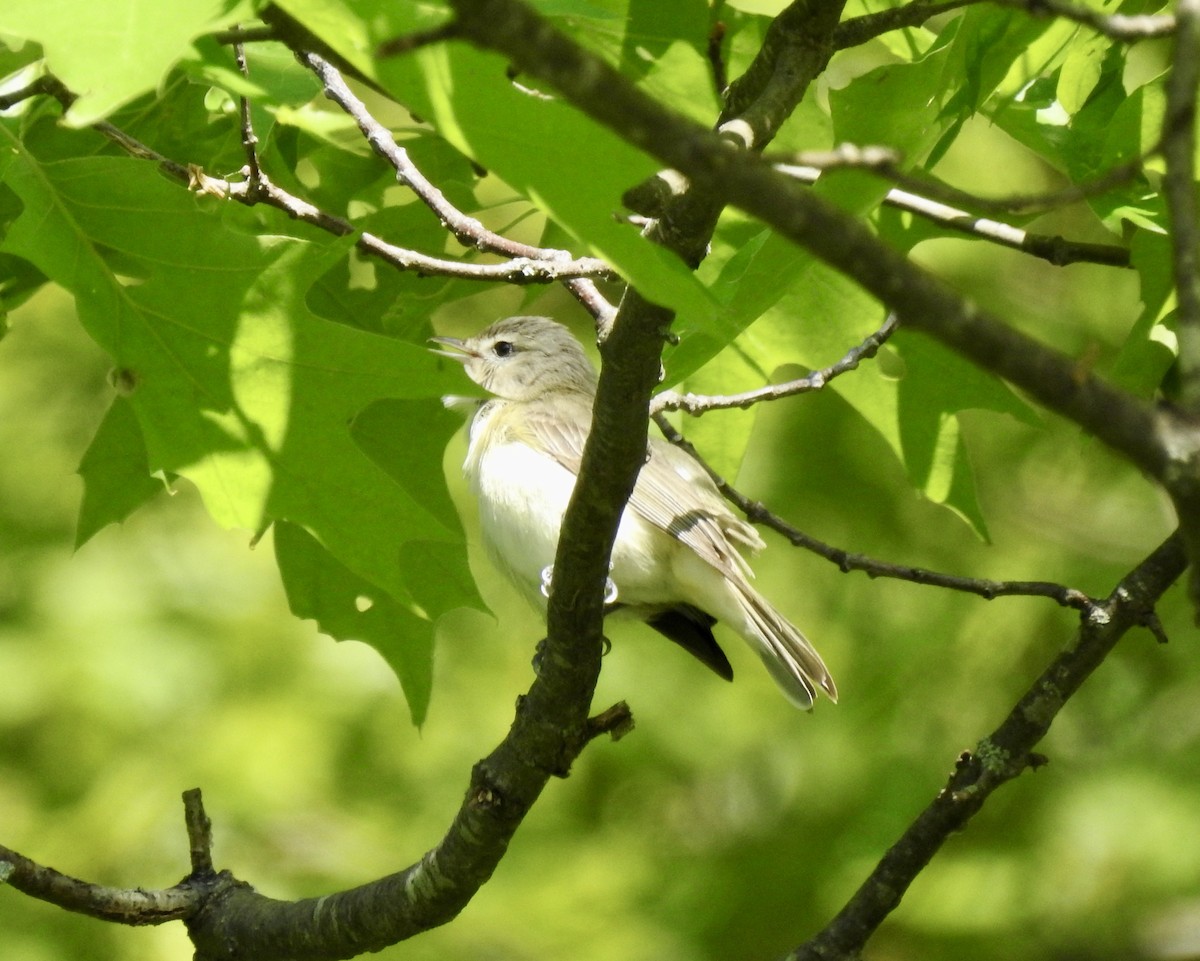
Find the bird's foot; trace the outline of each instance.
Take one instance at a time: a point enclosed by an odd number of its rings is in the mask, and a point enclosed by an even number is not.
[[[553,565],[548,565],[541,571],[540,580],[540,592],[544,597],[549,598],[553,574]],[[616,603],[618,595],[618,589],[612,578],[608,577],[605,584],[604,602],[606,606]],[[612,567],[611,561],[609,567],[611,573]]]

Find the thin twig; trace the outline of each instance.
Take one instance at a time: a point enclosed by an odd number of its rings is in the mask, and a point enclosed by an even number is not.
[[[108,921],[130,925],[153,925],[190,917],[198,907],[201,893],[194,887],[184,884],[163,890],[121,889],[83,881],[36,862],[0,844],[0,873],[9,885],[25,894],[69,911]]]
[[[370,146],[395,169],[398,181],[412,190],[459,242],[465,246],[531,262],[554,264],[573,263],[584,268],[577,275],[563,279],[563,283],[600,322],[610,319],[613,308],[595,287],[589,276],[613,279],[615,275],[608,264],[597,258],[573,258],[569,251],[523,244],[489,230],[478,220],[459,211],[412,161],[406,149],[398,144],[389,130],[373,117],[364,103],[352,91],[334,66],[322,57],[310,52],[299,52],[297,56],[321,81],[326,95],[353,119]]]
[[[245,96],[239,96],[239,108],[242,146],[247,158],[247,166],[248,178],[253,185],[261,180],[262,172],[258,156],[258,139],[253,126],[250,100]],[[236,64],[243,77],[249,79],[249,70],[244,45],[238,41],[234,46]]]
[[[882,326],[849,351],[842,359],[827,367],[791,381],[730,395],[705,396],[666,390],[656,396],[651,405],[651,415],[679,409],[692,416],[699,416],[709,411],[725,409],[746,409],[759,402],[770,401],[822,389],[833,379],[857,368],[862,361],[873,358],[898,327],[897,317],[890,314]]]
[[[359,231],[352,222],[329,213],[277,186],[260,170],[258,182],[236,181],[209,175],[194,165],[185,165],[166,157],[109,123],[101,121],[92,127],[132,156],[156,162],[163,172],[191,189],[216,197],[233,200],[248,206],[263,204],[279,209],[292,218],[337,236],[357,234],[356,247],[365,254],[376,257],[399,269],[427,276],[437,276],[520,285],[566,282],[582,278],[611,276],[611,271],[607,264],[594,258],[571,259],[558,261],[543,258],[513,257],[500,263],[478,264],[435,257],[395,245],[372,233]],[[53,86],[47,90],[68,106],[75,98],[64,89],[58,93]],[[604,301],[597,292],[597,301]]]
[[[813,150],[787,154],[764,153],[764,160],[776,163],[776,168],[786,172],[797,167],[814,169],[818,171],[845,170],[863,170],[888,177],[893,175],[902,159],[901,155],[895,148],[879,145],[860,145],[843,142],[828,150]]]
[[[6,110],[22,102],[39,96],[50,95],[58,99],[61,92],[66,90],[57,79],[49,75],[43,75],[23,87],[5,94],[0,94],[0,111]]]
[[[1063,237],[1033,233],[1003,222],[983,217],[906,190],[893,188],[884,196],[884,205],[910,212],[936,223],[945,228],[1027,253],[1058,266],[1084,262],[1123,267],[1130,267],[1130,251],[1122,246],[1067,240]],[[808,183],[814,183],[823,172],[818,168],[776,164],[776,169],[792,178]]]
[[[742,511],[751,522],[763,525],[779,533],[795,546],[805,549],[835,564],[843,572],[862,571],[872,578],[883,577],[903,580],[918,584],[974,594],[988,600],[1003,596],[1031,596],[1049,598],[1064,607],[1090,612],[1096,602],[1082,591],[1055,582],[1014,580],[1004,581],[965,577],[907,565],[894,564],[832,546],[795,528],[761,504],[745,496],[713,469],[673,425],[660,414],[655,416],[655,422],[667,440],[685,450],[698,461],[725,497]]]
[[[275,185],[260,168],[257,180],[237,181],[211,176],[197,166],[174,161],[104,120],[91,127],[134,157],[155,162],[164,173],[189,188],[216,198],[233,200],[247,206],[262,204],[281,210],[290,217],[337,236],[357,234],[356,247],[363,253],[380,259],[398,269],[433,276],[521,285],[563,282],[600,322],[611,316],[613,308],[588,278],[611,278],[611,267],[596,258],[571,258],[569,252],[528,248],[542,255],[534,257],[516,255],[500,263],[476,264],[432,256],[393,244],[369,232],[360,232],[352,222],[327,212]],[[49,74],[23,89],[21,100],[36,95],[51,95],[66,109],[75,101],[75,95]]]
[[[460,35],[457,22],[453,20],[433,28],[413,32],[382,43],[375,52],[378,57],[384,58],[406,54],[422,47],[456,38]]]
[[[205,811],[201,792],[198,787],[184,792],[182,796],[185,810],[185,825],[188,836],[192,877],[203,877],[214,873],[214,866],[212,858],[212,824]]]
[[[1027,214],[1045,212],[1105,194],[1116,187],[1129,182],[1141,174],[1145,162],[1159,151],[1158,144],[1132,160],[1125,162],[1086,182],[1047,192],[986,198],[925,177],[915,176],[899,168],[897,152],[881,147],[861,147],[845,144],[831,151],[764,158],[775,162],[775,169],[799,179],[810,179],[813,168],[817,171],[855,169],[871,173],[900,187],[943,202],[992,213]]]
[[[219,31],[213,34],[213,40],[219,44],[225,45],[272,41],[279,38],[276,28],[269,26],[248,27],[236,26],[226,30]]]
[[[839,49],[844,49],[865,43],[878,36],[895,30],[918,26],[935,16],[979,3],[984,0],[949,0],[939,3],[933,3],[926,0],[916,0],[905,5],[849,19],[840,24],[834,34],[834,44]]]
[[[1074,21],[1112,39],[1125,42],[1133,42],[1167,36],[1175,30],[1175,17],[1169,14],[1143,15],[1104,14],[1085,7],[1061,0],[991,0],[996,3],[1025,10],[1032,16],[1052,16]]]
[[[728,85],[728,77],[722,45],[726,35],[726,24],[722,21],[715,21],[707,39],[706,52],[710,67],[713,83],[717,97],[721,99]]]

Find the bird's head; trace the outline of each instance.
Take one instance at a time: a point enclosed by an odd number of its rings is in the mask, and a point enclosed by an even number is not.
[[[532,316],[518,316],[502,319],[470,338],[433,337],[432,341],[452,349],[434,349],[435,353],[463,363],[468,376],[491,394],[506,400],[525,401],[557,393],[576,393],[595,394],[596,373],[579,343],[566,327],[548,318]]]

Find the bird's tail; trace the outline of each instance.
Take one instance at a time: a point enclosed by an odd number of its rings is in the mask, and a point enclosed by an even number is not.
[[[807,638],[749,584],[744,582],[733,584],[744,619],[747,635],[769,671],[789,701],[803,709],[811,708],[819,687],[836,704],[838,697],[837,688],[829,671],[820,656]]]

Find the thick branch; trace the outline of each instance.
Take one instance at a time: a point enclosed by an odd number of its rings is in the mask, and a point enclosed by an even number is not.
[[[1044,760],[1031,753],[1064,705],[1129,630],[1152,619],[1154,604],[1182,573],[1188,561],[1178,534],[1167,540],[1119,583],[1106,602],[1088,615],[1073,646],[1055,659],[992,734],[982,739],[974,751],[961,755],[947,784],[897,841],[847,904],[821,933],[791,954],[790,961],[851,961],[859,958],[863,946],[884,919],[896,908],[909,886],[950,835],[963,829],[997,787]]]
[[[380,949],[452,919],[490,876],[525,814],[551,776],[565,774],[572,761],[593,738],[606,733],[619,737],[633,724],[627,706],[619,703],[591,720],[581,713],[578,700],[564,701],[560,693],[563,675],[579,671],[588,676],[598,669],[598,665],[544,664],[528,695],[519,703],[512,729],[496,749],[474,767],[467,796],[444,839],[417,863],[403,871],[355,889],[297,902],[281,902],[263,896],[225,872],[215,873],[211,859],[211,826],[197,789],[184,792],[184,803],[192,871],[178,886],[160,891],[115,889],[74,879],[0,845],[0,884],[7,883],[26,894],[74,912],[125,925],[146,925],[184,919],[197,949],[196,961],[332,961]]]
[[[1181,410],[1169,412],[1162,429],[1162,439],[1171,454],[1167,484],[1179,513],[1181,530],[1193,559],[1200,559],[1200,275],[1200,229],[1197,224],[1197,203],[1195,179],[1196,115],[1197,86],[1200,81],[1200,1],[1180,0],[1177,9],[1178,27],[1172,68],[1167,83],[1167,106],[1161,145],[1167,168],[1163,185],[1171,226],[1172,263],[1178,307],[1176,326],[1178,332]],[[1200,622],[1200,564],[1196,564],[1190,579],[1190,597]]]
[[[291,903],[268,898],[227,876],[216,878],[200,910],[186,921],[200,961],[334,961],[381,949],[453,919],[490,877],[523,819],[551,776],[563,775],[586,744],[600,733],[625,730],[629,722],[628,710],[619,705],[590,723],[573,690],[598,672],[599,646],[597,641],[594,664],[567,663],[560,658],[543,658],[537,680],[519,704],[511,731],[494,751],[474,767],[466,796],[444,839],[410,868],[357,888]]]
[[[1177,324],[1182,404],[1189,411],[1200,413],[1200,253],[1200,229],[1197,224],[1197,206],[1194,157],[1196,142],[1195,128],[1197,85],[1200,80],[1200,1],[1180,0],[1177,9],[1178,25],[1173,66],[1167,83],[1167,105],[1162,147],[1166,165],[1163,187],[1170,219],[1174,276],[1177,295]]]
[[[760,50],[745,73],[727,88],[717,130],[730,144],[760,153],[773,139],[784,121],[791,115],[812,82],[823,71],[834,51],[832,37],[846,0],[794,0],[772,21]],[[702,260],[726,199],[693,183],[678,190],[667,189],[668,197],[649,233],[650,238],[678,253],[685,262],[695,267]],[[486,38],[476,42],[490,45]]]

